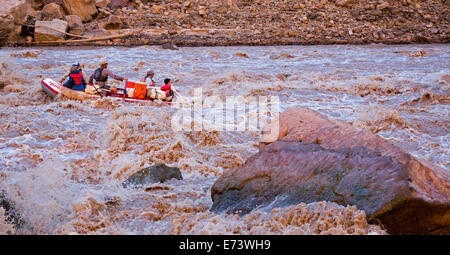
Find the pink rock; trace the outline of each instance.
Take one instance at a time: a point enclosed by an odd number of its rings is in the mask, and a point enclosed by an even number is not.
[[[344,122],[333,121],[314,111],[304,108],[292,108],[281,114],[278,122],[268,126],[258,153],[249,158],[243,166],[224,173],[213,186],[211,192],[213,203],[212,210],[217,212],[226,211],[230,213],[246,213],[261,206],[280,207],[304,202],[329,201],[344,205],[355,205],[366,212],[371,222],[381,223],[390,234],[405,234],[450,233],[450,175],[448,171],[415,158],[390,142],[368,131],[359,130]],[[276,128],[279,132],[269,132]]]

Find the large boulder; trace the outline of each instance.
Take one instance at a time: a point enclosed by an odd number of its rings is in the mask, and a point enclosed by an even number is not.
[[[80,35],[84,32],[84,25],[80,17],[76,15],[69,15],[65,16],[65,20],[66,20],[68,24],[69,32],[73,34]]]
[[[76,15],[80,17],[81,18],[83,22],[89,21],[96,13],[97,15],[96,1],[94,0],[63,0],[63,6],[67,13],[72,15]]]
[[[115,30],[120,29],[123,27],[123,23],[119,16],[111,15],[104,21],[99,23],[99,27],[108,30]]]
[[[269,205],[275,207],[297,204],[302,202],[329,201],[344,205],[355,205],[366,212],[371,223],[381,223],[390,234],[401,234],[450,233],[450,176],[448,171],[417,159],[383,138],[364,130],[359,130],[346,123],[331,120],[315,111],[303,108],[292,108],[281,114],[279,119],[265,128],[259,152],[247,160],[243,166],[227,172],[216,181],[212,188],[211,194],[213,201],[212,211],[219,212],[226,211],[230,213],[246,213],[256,208]]]
[[[153,166],[142,169],[137,172],[128,178],[123,184],[124,187],[134,186],[137,187],[141,187],[148,184],[156,183],[160,182],[161,183],[174,178],[179,180],[183,179],[180,169],[175,167],[169,167],[163,164],[158,164]]]
[[[14,22],[24,23],[29,12],[28,7],[25,3],[25,0],[6,0],[1,2],[0,7],[0,46],[6,43],[9,38],[13,32],[20,33],[20,26],[14,24]]]
[[[61,5],[55,3],[52,3],[45,5],[41,12],[46,16],[44,17],[55,19],[53,18],[59,19],[63,19],[65,15],[65,12]]]
[[[51,21],[36,21],[35,27],[36,26],[34,34],[34,41],[38,42],[41,41],[51,41],[64,40],[65,38],[65,34],[61,33],[62,32],[67,32],[68,26],[68,25],[67,21],[56,19],[55,19]],[[49,29],[41,26],[45,26],[53,29]]]

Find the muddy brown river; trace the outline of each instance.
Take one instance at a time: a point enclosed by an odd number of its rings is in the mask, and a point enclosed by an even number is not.
[[[259,131],[174,131],[171,127],[171,118],[178,109],[160,104],[144,105],[98,100],[80,102],[59,97],[52,99],[41,90],[40,81],[48,77],[58,81],[77,61],[83,64],[85,74],[91,75],[101,60],[107,60],[113,73],[138,80],[150,69],[154,71],[157,85],[162,86],[164,78],[171,78],[179,93],[187,98],[194,94],[194,88],[201,88],[205,96],[277,96],[282,111],[294,106],[308,107],[332,118],[348,122],[359,129],[367,129],[394,143],[415,157],[430,161],[450,171],[449,135],[450,85],[450,45],[366,45],[234,47],[213,47],[181,48],[177,51],[163,50],[156,45],[131,48],[84,48],[76,47],[46,48],[1,48],[0,53],[0,189],[13,201],[25,224],[17,230],[0,215],[0,234],[286,234],[386,234],[379,226],[367,224],[366,213],[353,206],[346,207],[325,201],[280,208],[261,208],[243,216],[212,213],[210,190],[213,183],[223,172],[240,165],[258,150]],[[150,185],[144,189],[126,189],[119,184],[140,168],[161,163],[180,168],[184,179]],[[203,108],[204,114],[212,114],[213,110]],[[121,82],[111,81],[115,86],[122,86]]]

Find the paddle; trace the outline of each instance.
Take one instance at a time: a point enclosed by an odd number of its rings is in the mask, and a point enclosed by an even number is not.
[[[97,94],[102,98],[104,97],[100,94],[102,93],[99,93],[95,85],[92,85],[94,88]]]

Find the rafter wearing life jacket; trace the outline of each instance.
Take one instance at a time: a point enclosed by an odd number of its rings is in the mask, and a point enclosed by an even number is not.
[[[146,83],[148,86],[155,87],[155,81],[150,77],[146,76],[140,80],[142,81],[140,82]]]
[[[160,89],[166,93],[166,97],[168,97],[173,96],[173,92],[171,88],[171,80],[169,79],[165,79],[164,81],[165,85],[163,85]]]
[[[71,72],[69,76],[69,80],[65,83],[64,82],[63,86],[73,89],[71,90],[77,90],[84,91],[86,87],[86,83],[80,70],[75,70]]]
[[[100,82],[106,83],[108,79],[108,75],[104,76],[103,73],[104,68],[99,67],[101,68],[96,69],[94,73],[94,77],[95,81]]]
[[[107,69],[107,65],[106,67],[101,67],[95,70],[95,72],[90,76],[89,81],[90,84],[93,84],[101,86],[103,88],[107,88],[108,90],[110,86],[107,86],[106,83],[108,79],[108,77],[111,77],[116,80],[123,81],[125,78],[122,77],[114,74],[109,70]],[[95,79],[95,83],[94,81]]]

